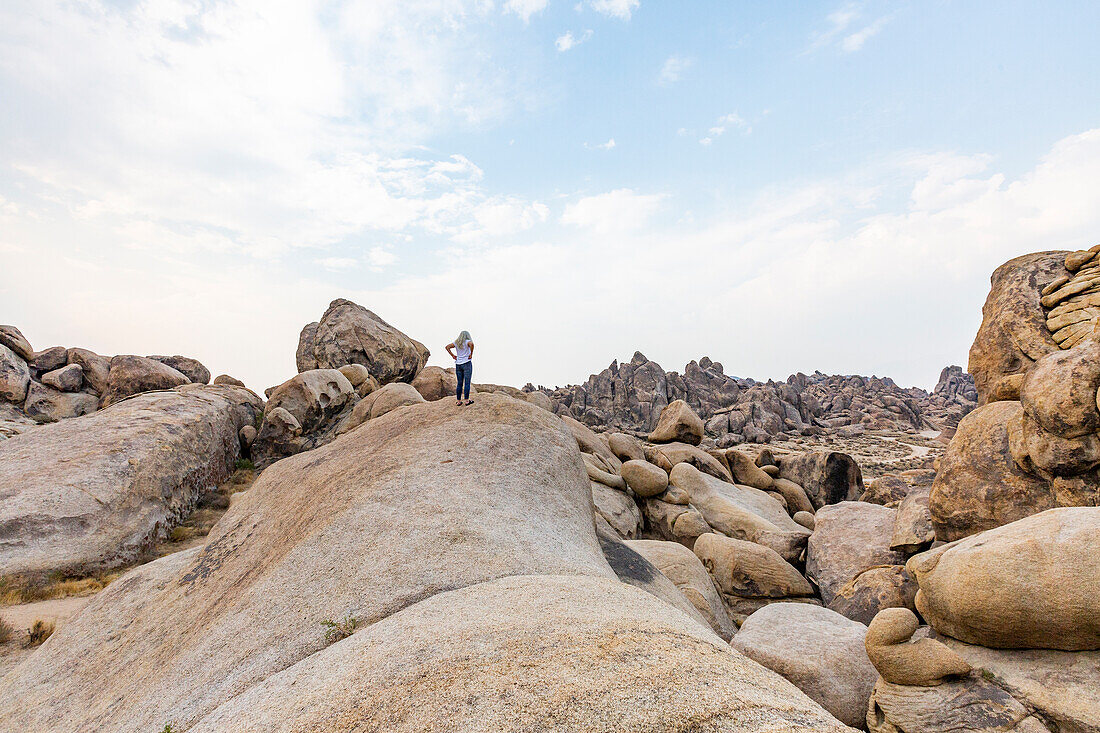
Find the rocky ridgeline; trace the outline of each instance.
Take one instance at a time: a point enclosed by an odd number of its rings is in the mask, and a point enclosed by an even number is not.
[[[148,531],[150,516],[168,524],[236,452],[246,451],[267,468],[212,529],[204,544],[129,570],[0,681],[0,720],[15,730],[210,731],[301,730],[870,731],[877,733],[1100,731],[1100,407],[1100,342],[1087,338],[1064,350],[1052,339],[1041,291],[1063,274],[1067,252],[1010,261],[997,271],[970,362],[977,392],[957,367],[946,369],[934,395],[955,408],[976,400],[984,405],[962,419],[938,470],[910,471],[865,483],[854,459],[836,451],[787,452],[762,444],[721,447],[707,436],[710,420],[745,410],[744,393],[781,395],[778,413],[813,429],[867,426],[870,421],[928,417],[885,400],[905,393],[883,379],[804,377],[785,384],[738,384],[705,360],[685,371],[683,398],[669,392],[669,375],[642,358],[606,373],[613,406],[647,429],[595,431],[545,391],[479,384],[473,406],[455,405],[453,371],[424,366],[426,349],[365,308],[340,299],[301,333],[298,374],[260,399],[240,387],[187,385],[130,398],[91,415],[44,426],[0,444],[0,582],[22,572],[122,566],[127,557],[113,548]],[[822,393],[850,397],[845,414],[808,411],[812,419],[846,418],[849,424],[825,427],[801,416]],[[688,380],[722,393],[730,402],[705,416],[692,405]],[[866,409],[876,399],[894,419]]]
[[[777,438],[812,435],[835,431],[848,437],[872,430],[910,432],[927,429],[950,430],[976,405],[976,393],[969,377],[958,366],[946,367],[933,394],[917,388],[900,389],[890,378],[825,375],[819,372],[793,375],[784,382],[762,382],[726,375],[722,364],[706,358],[686,364],[683,374],[667,371],[637,351],[629,362],[614,363],[582,384],[546,390],[557,412],[565,412],[592,427],[640,432],[652,430],[663,408],[675,400],[684,400],[704,421],[707,434],[722,448],[745,442],[765,443]]]
[[[36,425],[87,415],[137,394],[160,390],[169,390],[185,384],[208,384],[211,380],[211,372],[197,360],[180,355],[143,357],[134,355],[102,356],[87,349],[56,346],[36,351],[17,327],[0,325],[0,440],[22,432]],[[226,375],[220,375],[214,383],[243,386],[239,381]]]

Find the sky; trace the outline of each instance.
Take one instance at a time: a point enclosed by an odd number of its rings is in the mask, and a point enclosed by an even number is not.
[[[432,364],[450,364],[443,347],[465,328],[477,344],[474,380],[515,385],[576,383],[639,350],[671,371],[707,354],[736,376],[783,379],[796,371],[891,376],[900,384],[932,387],[945,364],[965,365],[993,268],[1027,251],[1087,248],[1100,242],[1100,3],[957,0],[832,2],[578,0],[231,0],[0,0],[0,322],[18,325],[35,348],[78,345],[105,354],[186,354],[259,390],[293,377],[298,332],[340,296],[364,305],[433,350]]]

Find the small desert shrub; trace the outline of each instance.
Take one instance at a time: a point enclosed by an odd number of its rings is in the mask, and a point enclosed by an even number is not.
[[[348,637],[353,634],[358,627],[359,623],[355,617],[349,614],[339,621],[327,620],[321,622],[322,626],[326,627],[325,638],[327,643],[331,644]]]
[[[55,627],[54,623],[45,622],[38,618],[28,631],[28,638],[26,643],[26,647],[39,646],[50,637],[54,631]]]
[[[173,729],[171,724],[169,723],[170,724],[165,724],[164,728],[159,732],[161,733],[173,733]]]
[[[235,467],[236,470],[244,470],[251,471],[255,470],[255,466],[253,462],[249,459],[245,458],[240,458],[236,460]]]
[[[14,631],[11,625],[6,622],[1,616],[0,618],[0,644],[7,643],[11,638]]]
[[[67,577],[57,574],[48,575],[12,576],[0,579],[0,607],[87,594],[101,590],[120,575],[119,571],[84,577]]]

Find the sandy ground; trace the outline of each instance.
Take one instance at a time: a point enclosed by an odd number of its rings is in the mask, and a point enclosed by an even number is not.
[[[85,596],[71,597],[42,601],[0,608],[0,617],[16,631],[6,644],[0,644],[0,678],[6,674],[34,651],[34,648],[25,648],[28,629],[38,620],[54,624],[55,630],[59,629],[80,612],[95,594],[90,594]]]
[[[832,450],[849,454],[859,463],[865,482],[890,472],[933,467],[933,461],[941,455],[945,447],[937,431],[928,430],[905,433],[899,432],[869,433],[854,437],[841,437],[837,435],[813,436],[773,442],[767,445],[743,444],[736,447],[755,456],[765,448],[770,448],[776,454],[814,450]]]

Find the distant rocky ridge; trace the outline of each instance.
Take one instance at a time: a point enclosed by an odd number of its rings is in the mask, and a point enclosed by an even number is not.
[[[615,362],[582,384],[543,390],[551,399],[555,412],[568,414],[590,426],[647,433],[653,429],[663,408],[677,399],[683,400],[705,421],[706,431],[722,447],[744,442],[767,442],[774,438],[818,434],[835,429],[851,435],[868,430],[915,431],[929,429],[952,431],[960,419],[977,406],[977,395],[972,378],[957,366],[945,367],[932,394],[920,388],[901,388],[890,378],[795,373],[784,382],[763,382],[726,375],[722,364],[705,357],[687,364],[683,373],[666,370],[637,351],[629,362]]]

